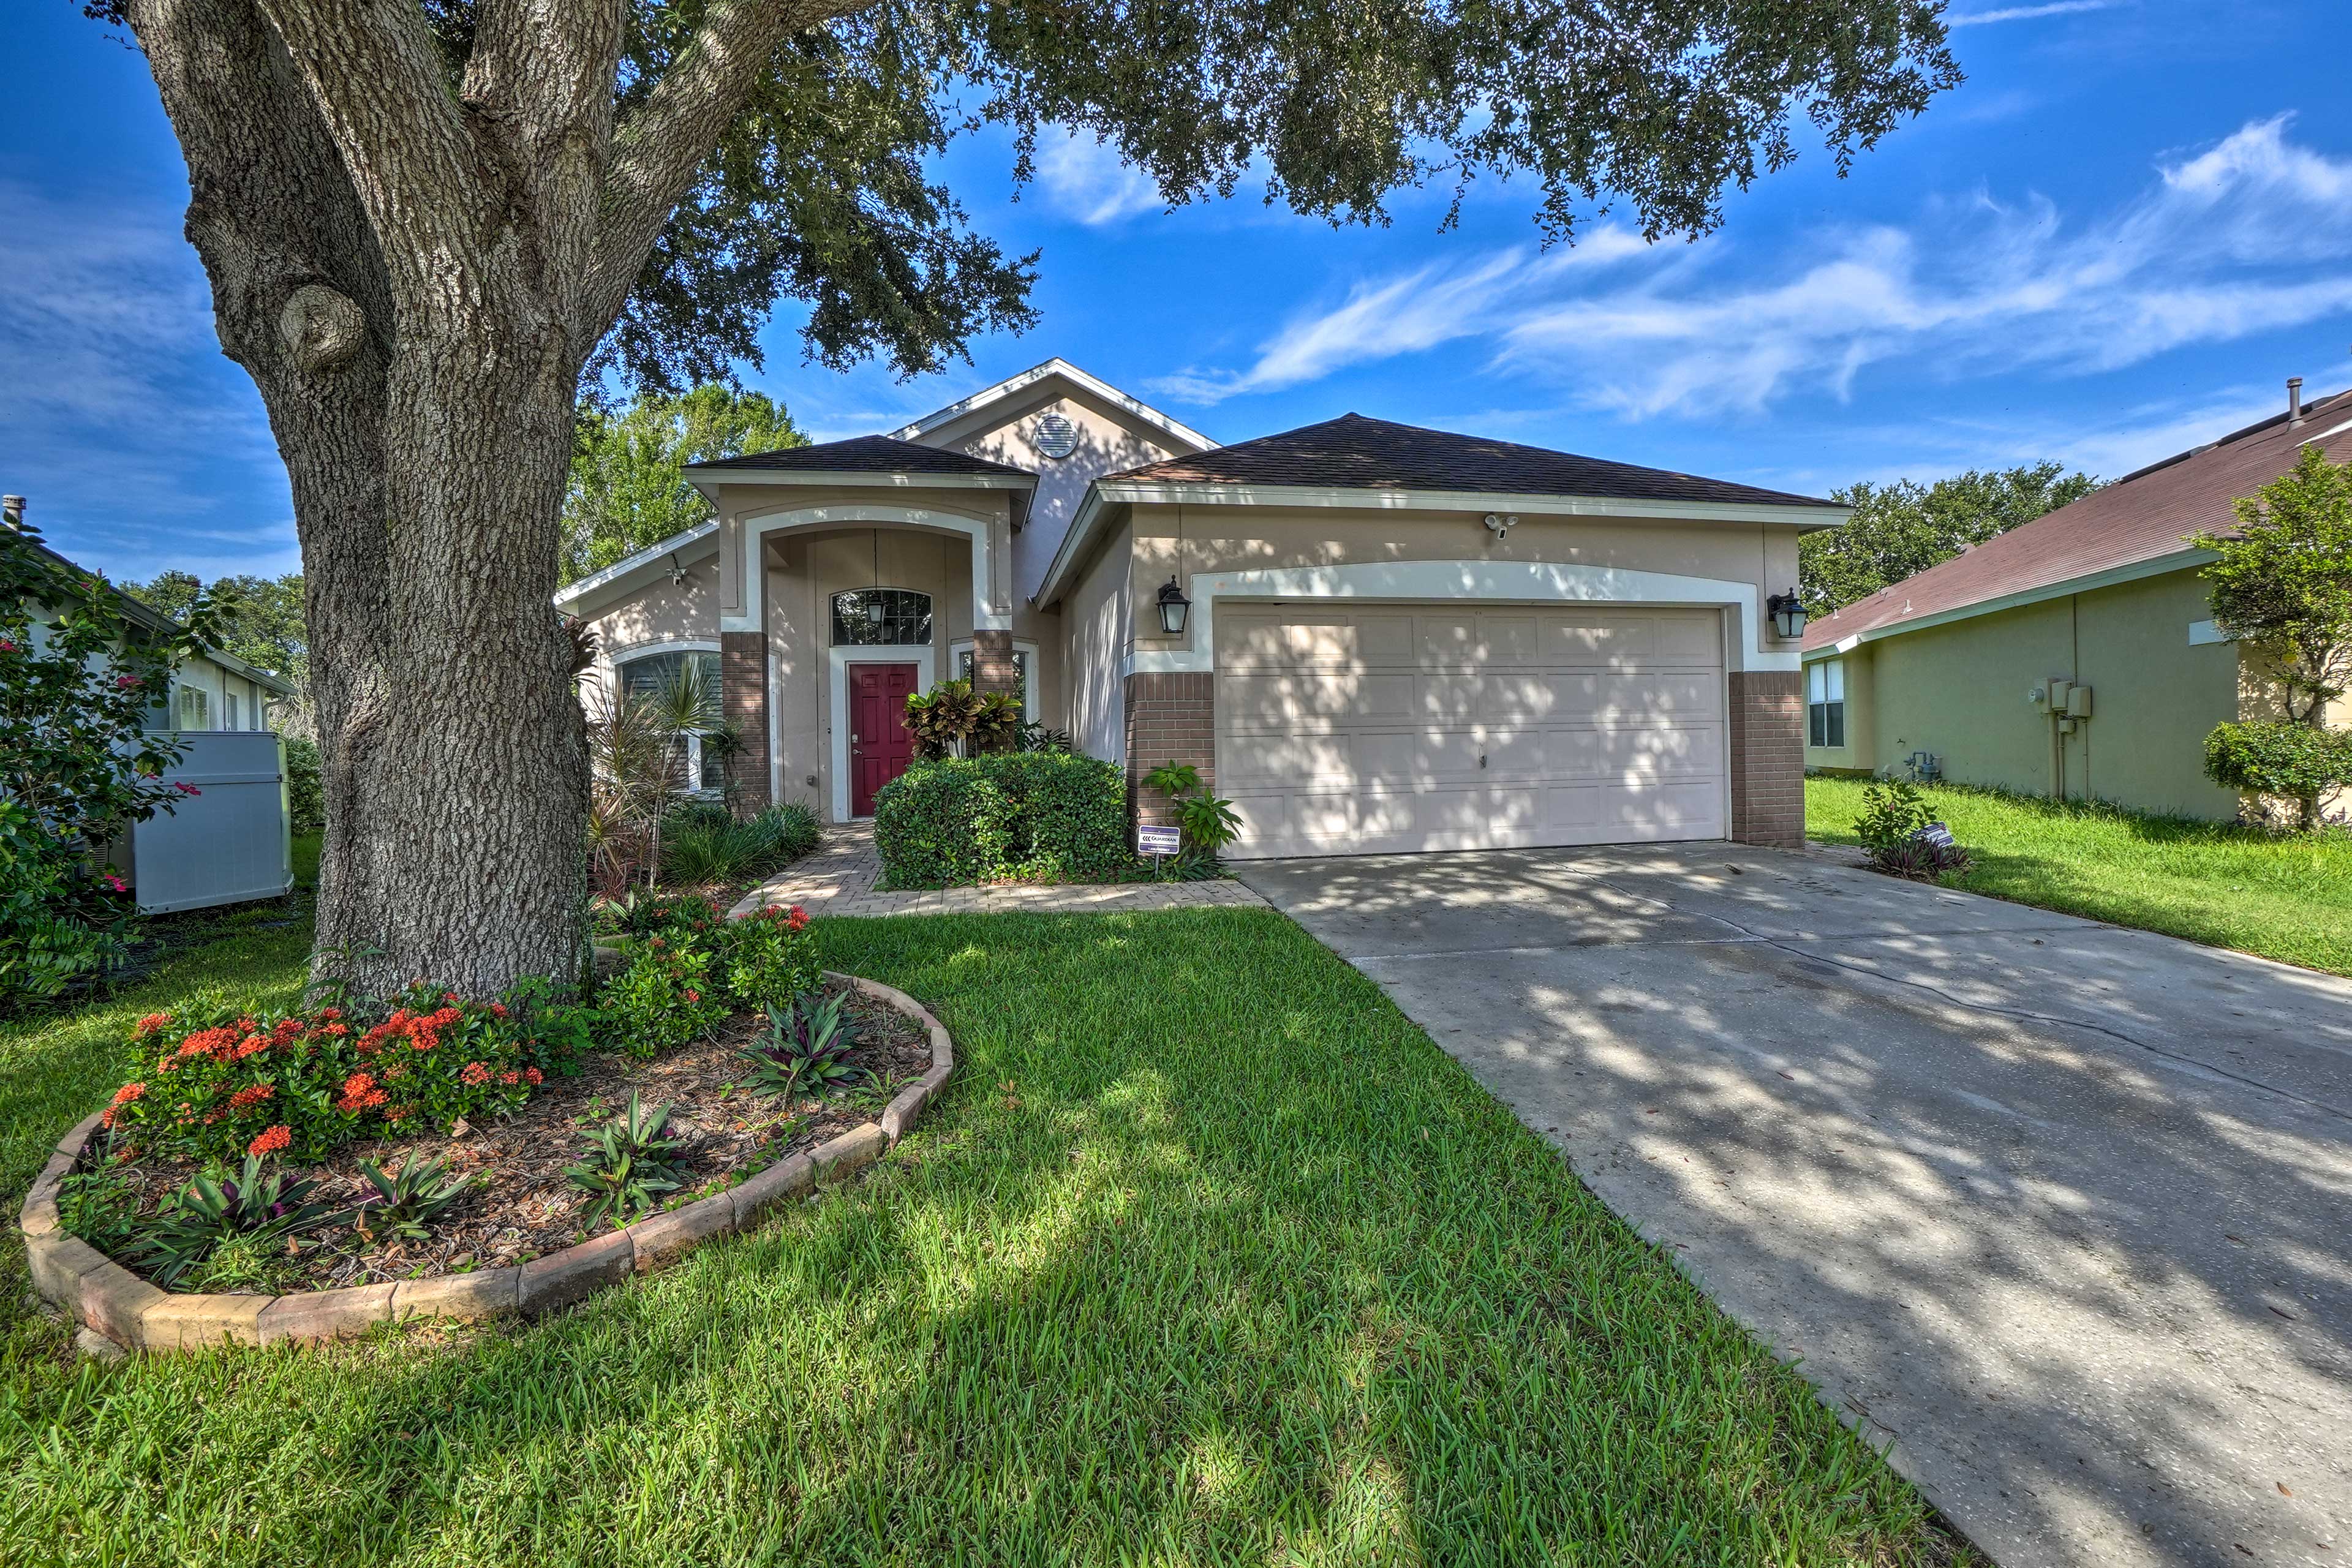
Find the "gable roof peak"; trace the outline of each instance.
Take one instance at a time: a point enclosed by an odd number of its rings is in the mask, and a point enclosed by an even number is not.
[[[1164,444],[1198,451],[1215,447],[1219,443],[1058,355],[949,404],[889,432],[895,439],[923,442],[950,431],[970,418],[1049,381],[1058,380],[1158,431],[1168,439]]]

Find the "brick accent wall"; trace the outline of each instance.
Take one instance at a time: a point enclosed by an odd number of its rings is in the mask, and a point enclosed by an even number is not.
[[[976,693],[1000,692],[1011,695],[1018,689],[1013,657],[1013,636],[1010,630],[976,629],[973,634],[973,687]]]
[[[764,632],[728,632],[720,634],[721,710],[737,732],[740,746],[728,763],[728,781],[737,813],[752,816],[771,805],[767,689],[768,638]]]
[[[1206,672],[1131,674],[1125,681],[1126,748],[1129,812],[1140,823],[1167,826],[1176,819],[1167,797],[1141,787],[1142,775],[1165,763],[1189,763],[1198,769],[1206,786],[1214,788],[1213,675]]]
[[[1734,671],[1729,674],[1729,755],[1731,805],[1730,837],[1737,841],[1770,847],[1799,847],[1804,843],[1803,763],[1805,715],[1801,671]]]

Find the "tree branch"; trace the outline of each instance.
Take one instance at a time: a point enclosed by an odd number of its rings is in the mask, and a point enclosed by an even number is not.
[[[719,0],[654,90],[618,129],[606,181],[594,280],[583,302],[584,332],[597,338],[617,316],[656,237],[754,88],[782,39],[856,7],[862,0]]]
[[[614,83],[622,44],[624,6],[620,0],[482,0],[460,92],[462,106],[479,133],[497,144],[512,188],[527,197],[537,219],[560,293],[568,294],[567,309],[577,311],[577,293],[593,277],[599,235],[599,200],[614,115]]]
[[[451,223],[452,195],[482,190],[478,153],[446,83],[436,45],[415,0],[255,0],[280,37],[327,126],[398,284],[424,285],[430,279],[401,277],[401,269],[457,252],[470,256],[476,236]]]

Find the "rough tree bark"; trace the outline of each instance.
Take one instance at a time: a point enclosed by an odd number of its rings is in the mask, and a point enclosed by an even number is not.
[[[698,41],[616,137],[612,92],[622,21],[618,3],[483,0],[474,51],[454,93],[415,0],[131,0],[126,16],[148,58],[191,173],[187,231],[209,274],[223,350],[254,377],[289,472],[300,544],[329,826],[319,892],[320,970],[379,992],[421,976],[481,994],[530,974],[574,976],[583,951],[585,736],[569,674],[571,644],[551,606],[577,380],[667,216],[781,37],[823,13],[757,0],[714,5]]]

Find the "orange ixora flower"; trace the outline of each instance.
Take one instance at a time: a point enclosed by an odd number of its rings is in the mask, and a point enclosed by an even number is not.
[[[252,1140],[247,1148],[248,1154],[258,1157],[284,1149],[291,1142],[290,1128],[283,1124],[277,1124],[267,1129]]]
[[[389,1098],[384,1090],[377,1086],[373,1075],[365,1071],[352,1073],[344,1082],[341,1094],[334,1103],[337,1110],[348,1113],[356,1113],[383,1106]]]
[[[208,1056],[217,1061],[226,1062],[234,1058],[238,1046],[246,1032],[243,1028],[223,1026],[196,1031],[186,1036],[173,1053],[180,1059]]]
[[[133,1081],[125,1084],[119,1089],[112,1098],[111,1104],[118,1107],[137,1100],[144,1095],[146,1088],[144,1082]]]
[[[231,1098],[230,1103],[232,1110],[243,1110],[274,1099],[275,1089],[273,1084],[265,1081],[255,1083],[236,1091]]]
[[[470,1061],[463,1068],[460,1074],[461,1079],[468,1085],[479,1086],[488,1083],[491,1076],[489,1068],[482,1061]]]
[[[170,1012],[160,1012],[142,1016],[133,1026],[134,1037],[142,1038],[159,1032],[172,1023],[173,1016]]]

